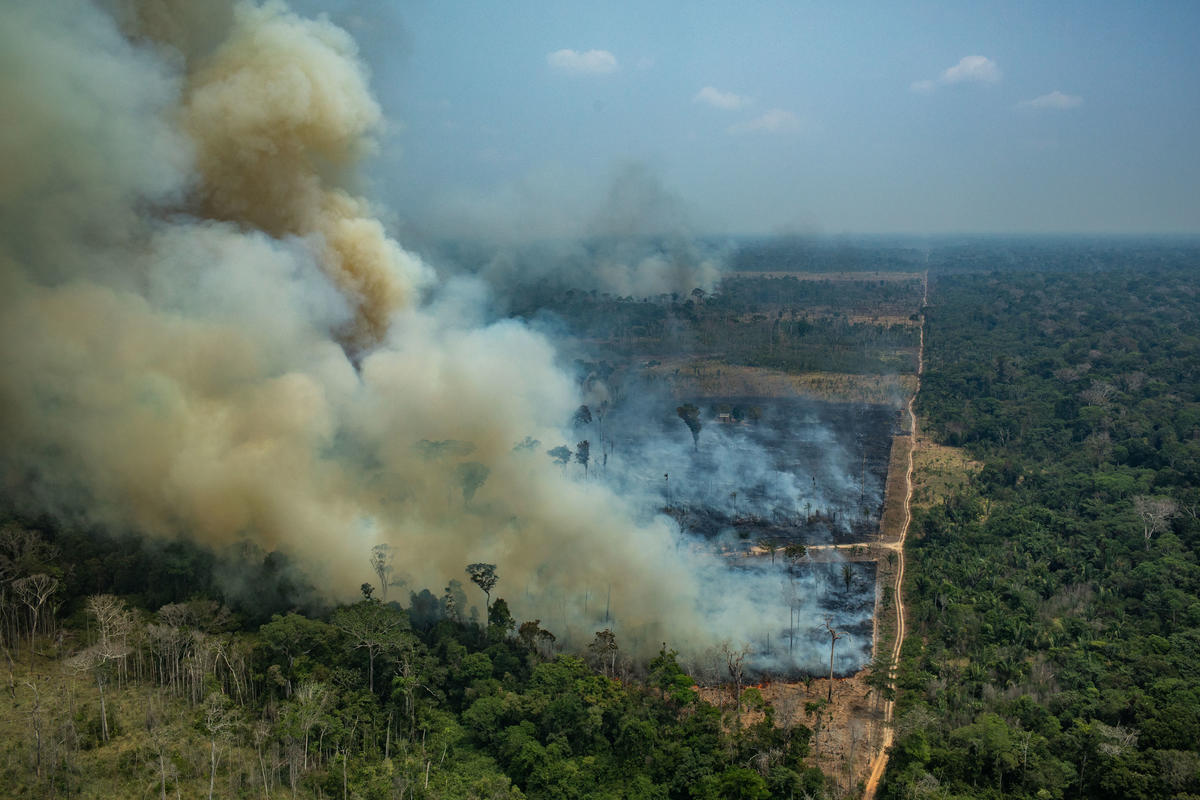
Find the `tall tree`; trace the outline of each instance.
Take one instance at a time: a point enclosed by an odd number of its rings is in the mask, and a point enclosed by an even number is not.
[[[578,463],[582,464],[585,470],[585,478],[587,477],[590,458],[590,445],[589,441],[585,439],[577,444],[575,456]]]
[[[561,445],[548,451],[547,454],[559,465],[565,468],[570,461],[573,454],[570,448]]]
[[[576,427],[580,427],[592,423],[592,413],[587,405],[581,405],[574,414],[573,419],[573,425]]]
[[[95,643],[68,661],[68,665],[78,671],[92,671],[97,683],[101,708],[101,732],[103,741],[109,741],[109,730],[104,689],[108,678],[108,664],[123,660],[130,651],[127,640],[134,623],[134,618],[124,601],[111,595],[93,595],[87,599],[87,610],[96,619],[98,638]]]
[[[22,602],[30,611],[30,662],[32,670],[34,645],[34,638],[37,631],[41,609],[59,587],[58,579],[43,573],[39,573],[13,581],[13,589]]]
[[[470,461],[459,464],[455,470],[455,475],[461,489],[464,507],[469,507],[471,501],[477,490],[484,485],[490,473],[490,468],[479,462]]]
[[[830,661],[829,686],[827,701],[832,702],[832,692],[834,676],[834,662],[835,646],[837,641],[844,637],[844,633],[836,630],[831,626],[832,618],[827,618],[823,624],[831,638]]]
[[[466,570],[471,580],[485,592],[485,612],[490,612],[491,605],[490,598],[490,592],[497,582],[496,565],[480,562],[467,565]]]
[[[376,600],[363,600],[335,611],[331,620],[332,625],[344,633],[354,649],[365,649],[368,655],[369,669],[368,691],[374,692],[373,676],[375,659],[381,654],[397,647],[401,641],[403,632],[408,629],[408,621],[404,614],[380,603]]]
[[[382,600],[385,604],[387,602],[388,590],[390,579],[394,569],[393,565],[394,555],[393,547],[386,543],[381,543],[372,548],[370,559],[371,568],[379,578]]]

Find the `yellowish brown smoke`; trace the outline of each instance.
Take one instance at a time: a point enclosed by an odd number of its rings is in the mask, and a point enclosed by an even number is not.
[[[274,236],[314,236],[319,242],[320,264],[353,303],[357,313],[352,330],[346,332],[349,343],[359,349],[380,343],[386,333],[391,314],[412,301],[425,276],[423,266],[389,239],[364,200],[337,187],[337,182],[372,146],[371,136],[381,123],[381,113],[368,88],[366,75],[349,34],[325,20],[315,21],[298,18],[278,2],[262,6],[238,5],[228,37],[187,75],[181,125],[196,145],[196,165],[201,177],[201,208],[206,216],[250,226]]]
[[[480,323],[480,299],[470,287],[439,287],[428,302],[416,303],[427,269],[389,237],[366,203],[343,188],[381,119],[350,37],[326,21],[303,21],[278,3],[236,5],[228,31],[204,46],[179,39],[187,25],[170,26],[172,1],[155,5],[163,17],[111,16],[85,0],[18,0],[0,5],[0,107],[20,123],[0,130],[0,315],[0,482],[9,501],[41,513],[75,516],[112,530],[193,539],[218,548],[245,541],[295,554],[333,597],[349,597],[371,576],[367,557],[375,543],[391,543],[408,587],[439,588],[474,561],[498,563],[503,594],[521,619],[539,618],[561,637],[587,638],[601,626],[598,596],[608,594],[624,645],[654,651],[664,639],[693,650],[733,634],[754,611],[730,593],[722,564],[676,545],[669,520],[645,518],[610,490],[554,467],[544,450],[580,438],[560,428],[580,401],[574,382],[559,367],[546,338],[515,322]],[[468,503],[458,475],[468,461],[488,468],[488,479]],[[533,450],[513,450],[527,436],[541,441]],[[459,442],[438,456],[428,442]],[[168,30],[160,44],[146,43],[153,30]]]

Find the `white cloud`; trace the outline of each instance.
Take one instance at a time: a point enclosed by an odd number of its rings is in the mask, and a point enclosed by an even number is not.
[[[701,102],[716,108],[726,110],[735,110],[750,104],[751,99],[732,92],[723,91],[707,85],[693,97],[693,102]]]
[[[804,123],[795,113],[781,109],[773,108],[760,116],[751,120],[733,125],[729,129],[729,133],[779,133],[796,132],[803,129]]]
[[[1083,105],[1083,97],[1068,94],[1055,90],[1047,94],[1042,95],[1031,100],[1027,100],[1018,104],[1018,107],[1038,109],[1051,109],[1062,110],[1075,108]]]
[[[988,58],[978,55],[965,56],[955,65],[945,70],[938,80],[944,84],[952,84],[966,82],[996,83],[1001,79],[1001,73],[995,62]]]
[[[993,84],[1000,81],[1002,73],[994,61],[982,55],[970,55],[964,57],[956,64],[944,70],[936,80],[926,79],[915,81],[909,85],[910,91],[918,93],[930,93],[939,85],[950,85],[964,83],[982,83]]]
[[[605,50],[592,50],[581,52],[569,49],[561,49],[547,55],[547,62],[551,68],[565,72],[579,74],[605,74],[615,72],[618,68],[617,58],[610,52]]]

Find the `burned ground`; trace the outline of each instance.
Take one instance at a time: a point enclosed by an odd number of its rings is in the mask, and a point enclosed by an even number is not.
[[[791,544],[839,544],[871,541],[877,533],[896,411],[884,405],[837,404],[802,398],[696,398],[701,425],[695,440],[670,401],[624,404],[611,411],[606,420],[600,467],[603,475],[627,492],[643,493],[651,504],[674,517],[684,531],[707,539],[756,543],[766,540],[781,548]]]

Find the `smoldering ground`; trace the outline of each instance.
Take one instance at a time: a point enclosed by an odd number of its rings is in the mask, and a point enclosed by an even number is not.
[[[644,655],[664,642],[694,653],[752,635],[747,620],[788,616],[782,569],[735,573],[718,557],[681,545],[672,519],[643,511],[603,484],[566,475],[538,448],[513,449],[517,441],[561,441],[581,396],[548,339],[516,321],[488,319],[477,283],[437,283],[430,268],[387,235],[372,205],[353,191],[356,165],[370,152],[383,121],[352,38],[326,20],[302,20],[280,2],[242,3],[201,17],[185,2],[118,3],[107,9],[82,0],[17,0],[0,7],[0,104],[13,121],[0,135],[5,180],[0,183],[0,472],[7,501],[26,511],[86,519],[90,524],[160,538],[186,537],[218,550],[240,543],[292,553],[333,597],[350,597],[369,576],[368,556],[374,544],[392,544],[398,572],[413,586],[441,586],[471,561],[495,562],[516,616],[561,624],[580,643],[596,629],[583,587],[606,587],[612,624],[624,648]],[[465,492],[464,467],[485,479]]]
[[[605,413],[593,412],[591,424],[576,427],[577,436],[588,435],[595,446],[594,471],[625,497],[639,497],[642,507],[666,508],[689,532],[710,538],[726,532],[774,540],[781,547],[788,543],[821,544],[870,540],[877,530],[889,457],[894,411],[884,406],[828,403],[809,399],[768,397],[692,398],[696,429],[694,438],[680,415],[681,402],[659,386],[635,381]]]

